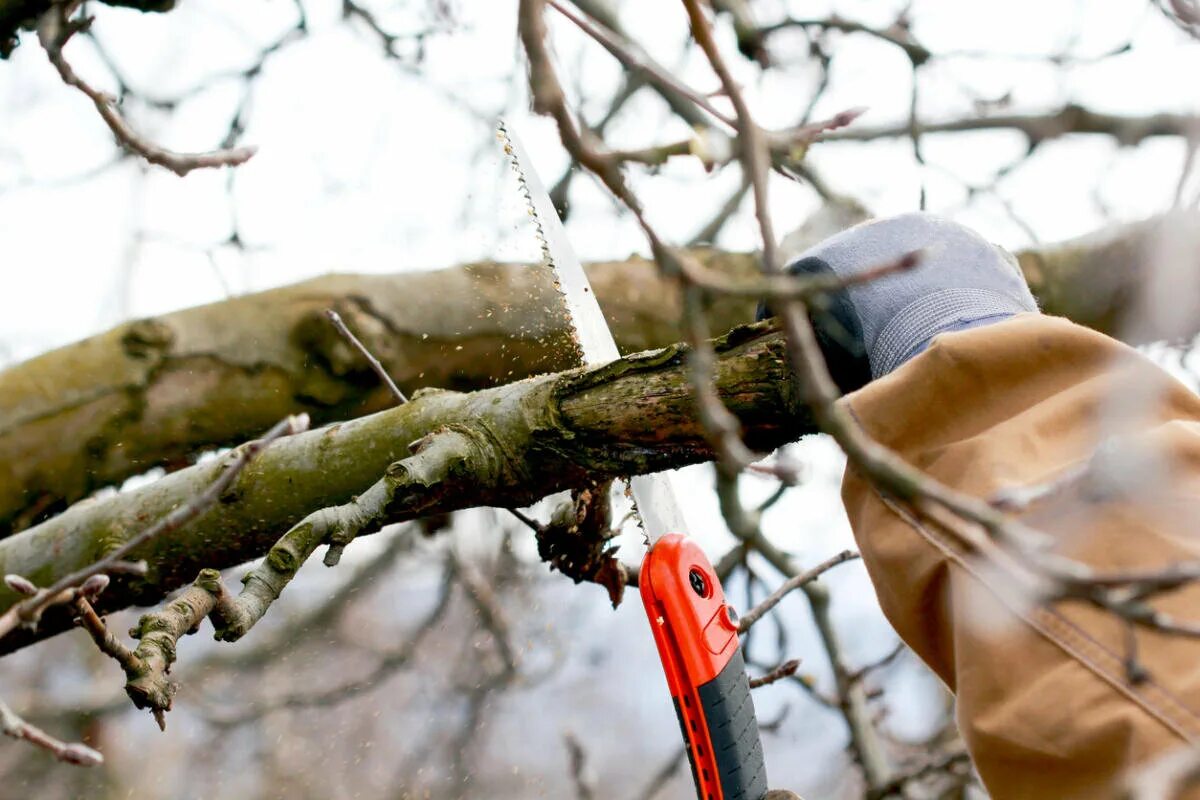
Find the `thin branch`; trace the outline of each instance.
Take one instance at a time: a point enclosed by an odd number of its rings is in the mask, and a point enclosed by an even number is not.
[[[0,700],[0,730],[7,736],[30,743],[49,752],[60,761],[81,766],[95,766],[103,763],[103,756],[97,751],[81,743],[66,743],[53,737],[35,726],[27,722],[14,712],[7,704]]]
[[[125,671],[136,670],[139,665],[139,660],[132,650],[123,644],[107,627],[106,623],[96,612],[87,598],[81,595],[74,603],[80,624],[91,637],[101,652],[117,661]]]
[[[337,312],[331,308],[324,313],[338,332],[360,353],[380,379],[387,387],[396,401],[397,406],[408,402],[408,398],[398,387],[381,363],[370,351],[350,330]]]
[[[799,668],[801,661],[798,659],[793,659],[785,662],[769,672],[760,677],[750,679],[749,684],[751,689],[753,689],[772,684],[780,680],[793,676]]]
[[[447,568],[441,581],[438,598],[431,610],[401,644],[385,652],[369,673],[360,678],[329,687],[290,692],[255,705],[249,705],[235,714],[224,716],[208,716],[207,722],[222,728],[237,727],[276,712],[318,707],[332,707],[377,687],[387,678],[410,665],[418,653],[421,645],[443,619],[450,606],[455,582],[452,570]]]
[[[74,0],[68,2],[55,2],[41,17],[38,24],[39,41],[64,83],[77,89],[90,99],[120,145],[151,163],[165,167],[181,177],[196,169],[236,166],[248,161],[257,151],[252,147],[241,147],[194,153],[178,153],[153,143],[134,130],[119,112],[116,99],[92,87],[75,72],[63,55],[63,48],[73,35],[91,23],[88,19],[69,19],[77,4]]]
[[[673,95],[681,96],[729,127],[736,127],[734,121],[727,115],[716,108],[702,95],[684,84],[646,54],[636,45],[615,33],[593,18],[587,19],[571,10],[557,0],[545,0],[549,4],[607,50],[630,71],[643,76],[649,82]]]
[[[481,626],[490,633],[503,663],[505,677],[517,673],[518,661],[507,619],[492,588],[474,566],[464,561],[452,550],[448,556],[448,565],[466,589],[467,596],[476,609]]]
[[[739,621],[739,633],[744,633],[767,613],[782,601],[787,594],[812,582],[829,570],[843,563],[861,558],[857,552],[845,550],[827,559],[811,569],[790,577],[758,605],[744,614]]]

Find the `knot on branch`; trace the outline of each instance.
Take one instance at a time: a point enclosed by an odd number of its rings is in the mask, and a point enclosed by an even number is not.
[[[156,360],[166,353],[174,343],[175,334],[172,328],[162,321],[154,318],[148,318],[128,323],[121,339],[121,347],[130,358],[138,360]]]
[[[313,355],[313,363],[324,369],[333,377],[360,380],[364,386],[375,386],[378,382],[370,362],[336,327],[331,326],[327,311],[313,310],[302,317],[293,328],[292,339],[304,350]],[[394,359],[395,338],[385,322],[368,308],[365,300],[350,298],[330,304],[330,308],[367,350],[387,363]]]
[[[576,583],[587,581],[599,584],[606,589],[614,608],[620,604],[627,581],[625,570],[614,555],[616,548],[608,544],[615,534],[612,524],[609,497],[611,480],[585,488],[574,490],[570,501],[564,502],[555,510],[549,523],[540,527],[536,535],[539,556],[553,568],[569,577]]]
[[[312,551],[308,544],[312,538],[314,526],[311,522],[303,522],[290,530],[271,547],[266,556],[267,563],[272,570],[290,580]],[[248,583],[254,573],[250,573],[243,579],[243,583]],[[347,526],[339,525],[337,530],[342,530]]]

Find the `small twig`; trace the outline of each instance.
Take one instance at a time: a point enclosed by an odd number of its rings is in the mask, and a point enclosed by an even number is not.
[[[181,177],[196,169],[241,165],[257,152],[253,147],[230,148],[198,153],[177,153],[153,143],[134,130],[119,112],[116,99],[96,89],[78,76],[62,54],[63,47],[75,33],[86,28],[90,23],[90,19],[69,19],[78,4],[73,2],[55,2],[41,17],[38,24],[39,41],[64,83],[77,89],[90,99],[120,145],[151,163],[165,167]]]
[[[0,700],[0,730],[6,735],[19,740],[23,740],[48,751],[61,761],[79,766],[93,766],[102,764],[104,760],[101,753],[81,743],[66,743],[55,738],[21,718],[7,704]]]
[[[907,271],[919,266],[927,255],[926,250],[914,250],[887,262],[870,267],[852,275],[813,275],[769,274],[747,279],[737,277],[706,267],[696,260],[689,260],[682,263],[684,275],[690,282],[707,290],[732,296],[789,300],[803,300],[877,280],[888,275]]]
[[[424,641],[435,629],[450,607],[455,582],[452,570],[448,566],[440,585],[438,598],[433,607],[404,641],[384,652],[376,665],[365,676],[330,687],[323,687],[315,690],[310,687],[284,694],[263,702],[243,707],[237,714],[226,716],[208,716],[208,722],[222,728],[233,728],[264,717],[272,713],[310,708],[324,708],[338,705],[378,686],[388,677],[410,665],[419,652]]]
[[[136,670],[140,664],[140,659],[111,632],[104,621],[95,611],[90,601],[81,595],[74,603],[80,625],[91,637],[101,652],[113,658],[126,671]]]
[[[997,509],[1011,513],[1019,513],[1027,510],[1036,503],[1062,492],[1083,480],[1091,470],[1092,463],[1090,460],[1079,465],[1069,468],[1050,480],[1036,485],[1006,487],[994,492],[989,501]]]
[[[764,615],[777,605],[787,594],[812,582],[830,569],[848,561],[860,558],[859,554],[853,551],[845,550],[819,564],[811,569],[791,577],[754,608],[746,612],[741,618],[739,624],[739,633],[744,633]]]
[[[636,46],[624,41],[615,33],[609,30],[594,19],[586,19],[566,7],[557,0],[547,0],[547,4],[554,8],[607,50],[630,71],[644,75],[650,81],[672,93],[683,96],[715,118],[731,128],[736,128],[734,120],[713,106],[706,97],[685,85],[643,53],[637,51]]]
[[[750,679],[749,684],[750,688],[753,689],[772,684],[785,678],[790,677],[796,673],[801,663],[798,658],[787,661],[760,677]]]
[[[668,758],[654,774],[642,792],[637,796],[638,800],[652,800],[681,768],[686,760],[687,754],[686,749],[681,748]]]
[[[398,387],[379,361],[359,339],[351,332],[337,312],[331,308],[324,312],[335,328],[366,360],[377,375],[390,391],[395,399],[397,405],[402,405],[408,402],[408,398]]]
[[[541,523],[517,509],[513,508],[507,508],[506,510],[519,521],[531,529],[534,533],[541,533],[545,531],[547,526]]]

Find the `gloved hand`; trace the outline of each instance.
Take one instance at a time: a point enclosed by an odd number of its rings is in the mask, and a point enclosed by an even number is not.
[[[833,274],[844,278],[896,261],[913,250],[925,250],[919,264],[912,269],[891,274],[818,297],[811,306],[814,327],[831,372],[842,391],[847,393],[891,372],[922,351],[936,334],[994,323],[1019,313],[1039,310],[1014,257],[962,225],[924,213],[911,213],[863,223],[828,239],[804,252],[787,270],[794,274]],[[759,307],[758,319],[772,315],[767,303]]]

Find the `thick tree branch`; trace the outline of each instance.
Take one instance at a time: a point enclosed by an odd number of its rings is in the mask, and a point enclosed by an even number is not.
[[[406,392],[430,385],[463,391],[569,367],[563,346],[568,334],[559,317],[543,312],[553,293],[544,272],[521,265],[475,264],[435,272],[381,276],[331,276],[132,323],[0,371],[0,536],[24,528],[98,489],[160,465],[177,467],[203,449],[244,441],[288,414],[308,412],[316,425],[384,409],[393,401],[366,361],[330,325],[323,312],[333,307]],[[1017,257],[1044,310],[1113,335],[1123,335],[1123,318],[1149,269],[1161,221],[1156,219],[1021,253]],[[660,276],[654,263],[638,258],[589,265],[589,275],[623,353],[663,346],[683,338],[676,287]],[[757,273],[754,255],[694,249],[688,253],[730,281],[746,285]],[[712,329],[724,330],[753,319],[754,299],[721,297],[707,303],[706,314]]]
[[[97,601],[98,612],[158,601],[167,591],[191,581],[202,570],[229,567],[274,550],[237,599],[226,603],[213,580],[188,590],[178,601],[191,605],[192,620],[178,620],[183,629],[215,609],[222,637],[241,636],[289,581],[296,567],[321,541],[348,540],[390,522],[469,507],[526,505],[550,493],[624,475],[648,472],[711,459],[713,453],[695,416],[682,346],[631,356],[600,368],[553,374],[470,394],[441,391],[421,392],[407,405],[275,442],[261,453],[206,514],[128,554],[146,560],[150,572],[143,578],[119,576]],[[22,574],[43,586],[96,560],[210,485],[223,466],[217,461],[181,470],[143,488],[74,507],[57,517],[0,542],[0,572]],[[724,404],[739,417],[751,446],[767,451],[807,431],[806,414],[796,403],[780,335],[764,323],[735,330],[717,342],[716,387]],[[11,649],[70,626],[70,615],[61,609],[50,609],[36,634],[17,630],[1,643]],[[0,611],[20,598],[9,589],[0,595]],[[292,530],[276,544],[281,531]]]

